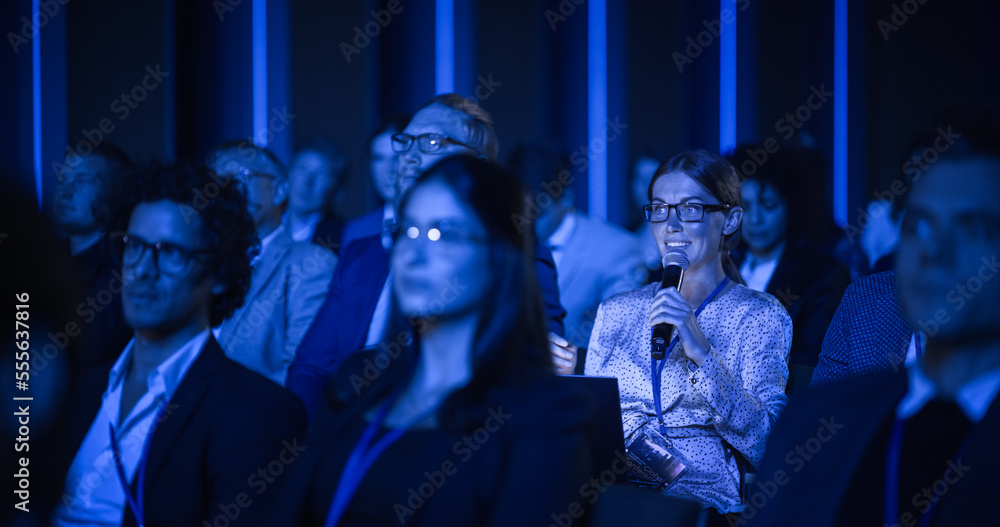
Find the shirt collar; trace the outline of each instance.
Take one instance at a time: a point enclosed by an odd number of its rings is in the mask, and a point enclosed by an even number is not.
[[[167,401],[171,398],[190,366],[199,355],[211,332],[206,328],[182,346],[170,356],[147,376],[146,382],[148,391],[163,393]],[[134,343],[133,337],[110,371],[107,394],[121,387],[129,364],[133,355]]]
[[[971,422],[976,423],[982,420],[1000,390],[1000,367],[983,373],[963,385],[958,391],[955,402]],[[918,359],[915,364],[908,368],[909,390],[897,407],[896,416],[902,420],[916,415],[938,392],[934,383],[922,370],[922,360]]]

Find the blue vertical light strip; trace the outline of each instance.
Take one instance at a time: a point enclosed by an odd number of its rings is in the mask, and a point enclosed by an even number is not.
[[[164,83],[164,158],[172,161],[176,156],[176,87],[174,76],[170,76]],[[176,31],[175,4],[174,0],[164,0],[164,63],[166,71],[172,72],[176,70],[175,66],[176,60],[175,35]]]
[[[721,31],[720,40],[719,109],[719,152],[726,152],[736,147],[737,101],[737,22],[735,14],[731,23],[722,23],[720,15]],[[720,11],[730,9],[733,4],[732,0],[721,0]]]
[[[267,128],[268,106],[267,61],[267,5],[266,0],[252,0],[252,70],[253,128],[252,132],[254,142],[263,147],[267,147],[268,134],[264,132]]]
[[[606,219],[608,206],[608,150],[606,125],[607,121],[607,9],[605,0],[589,0],[588,5],[588,134],[589,142],[588,149],[590,159],[588,181],[588,211],[591,216]]]
[[[32,88],[33,110],[33,155],[34,175],[38,207],[42,210],[43,196],[42,176],[43,172],[42,159],[42,107],[41,84],[41,31],[36,30],[32,43]],[[32,5],[32,19],[34,19],[34,14],[39,12],[39,0],[33,0]]]
[[[435,64],[435,90],[436,94],[455,92],[455,53],[454,0],[435,0],[435,31],[436,35],[435,52],[436,59]]]
[[[848,222],[848,205],[847,201],[848,187],[848,0],[834,0],[834,95],[833,172],[833,207],[835,223],[843,228]]]

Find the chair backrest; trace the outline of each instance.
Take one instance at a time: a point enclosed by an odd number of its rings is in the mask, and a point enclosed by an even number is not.
[[[653,526],[660,527],[695,527],[700,525],[702,509],[698,503],[664,496],[657,491],[642,489],[627,485],[613,485],[606,488],[594,504],[589,519],[589,527],[618,527],[622,526],[635,527]]]

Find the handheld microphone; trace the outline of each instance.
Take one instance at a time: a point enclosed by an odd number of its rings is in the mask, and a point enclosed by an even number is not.
[[[665,253],[662,259],[663,275],[661,283],[661,289],[672,287],[680,289],[684,272],[689,266],[689,260],[684,252],[677,250]],[[651,342],[651,352],[653,359],[660,361],[665,358],[669,340],[673,330],[673,325],[665,323],[654,325]]]

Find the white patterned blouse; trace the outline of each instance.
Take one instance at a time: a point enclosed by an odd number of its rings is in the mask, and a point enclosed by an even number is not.
[[[691,465],[664,494],[696,501],[725,513],[739,503],[739,471],[736,460],[727,450],[724,441],[736,449],[754,466],[759,466],[769,431],[787,401],[784,391],[788,376],[787,359],[792,339],[792,322],[786,311],[773,296],[736,284],[709,303],[696,319],[711,347],[700,368],[686,357],[679,343],[666,358],[661,378],[661,402],[668,439],[688,459]],[[586,356],[585,371],[587,375],[619,378],[623,424],[626,444],[641,431],[656,435],[659,429],[653,399],[650,345],[652,328],[646,324],[648,310],[660,285],[656,283],[611,297],[600,305]]]

